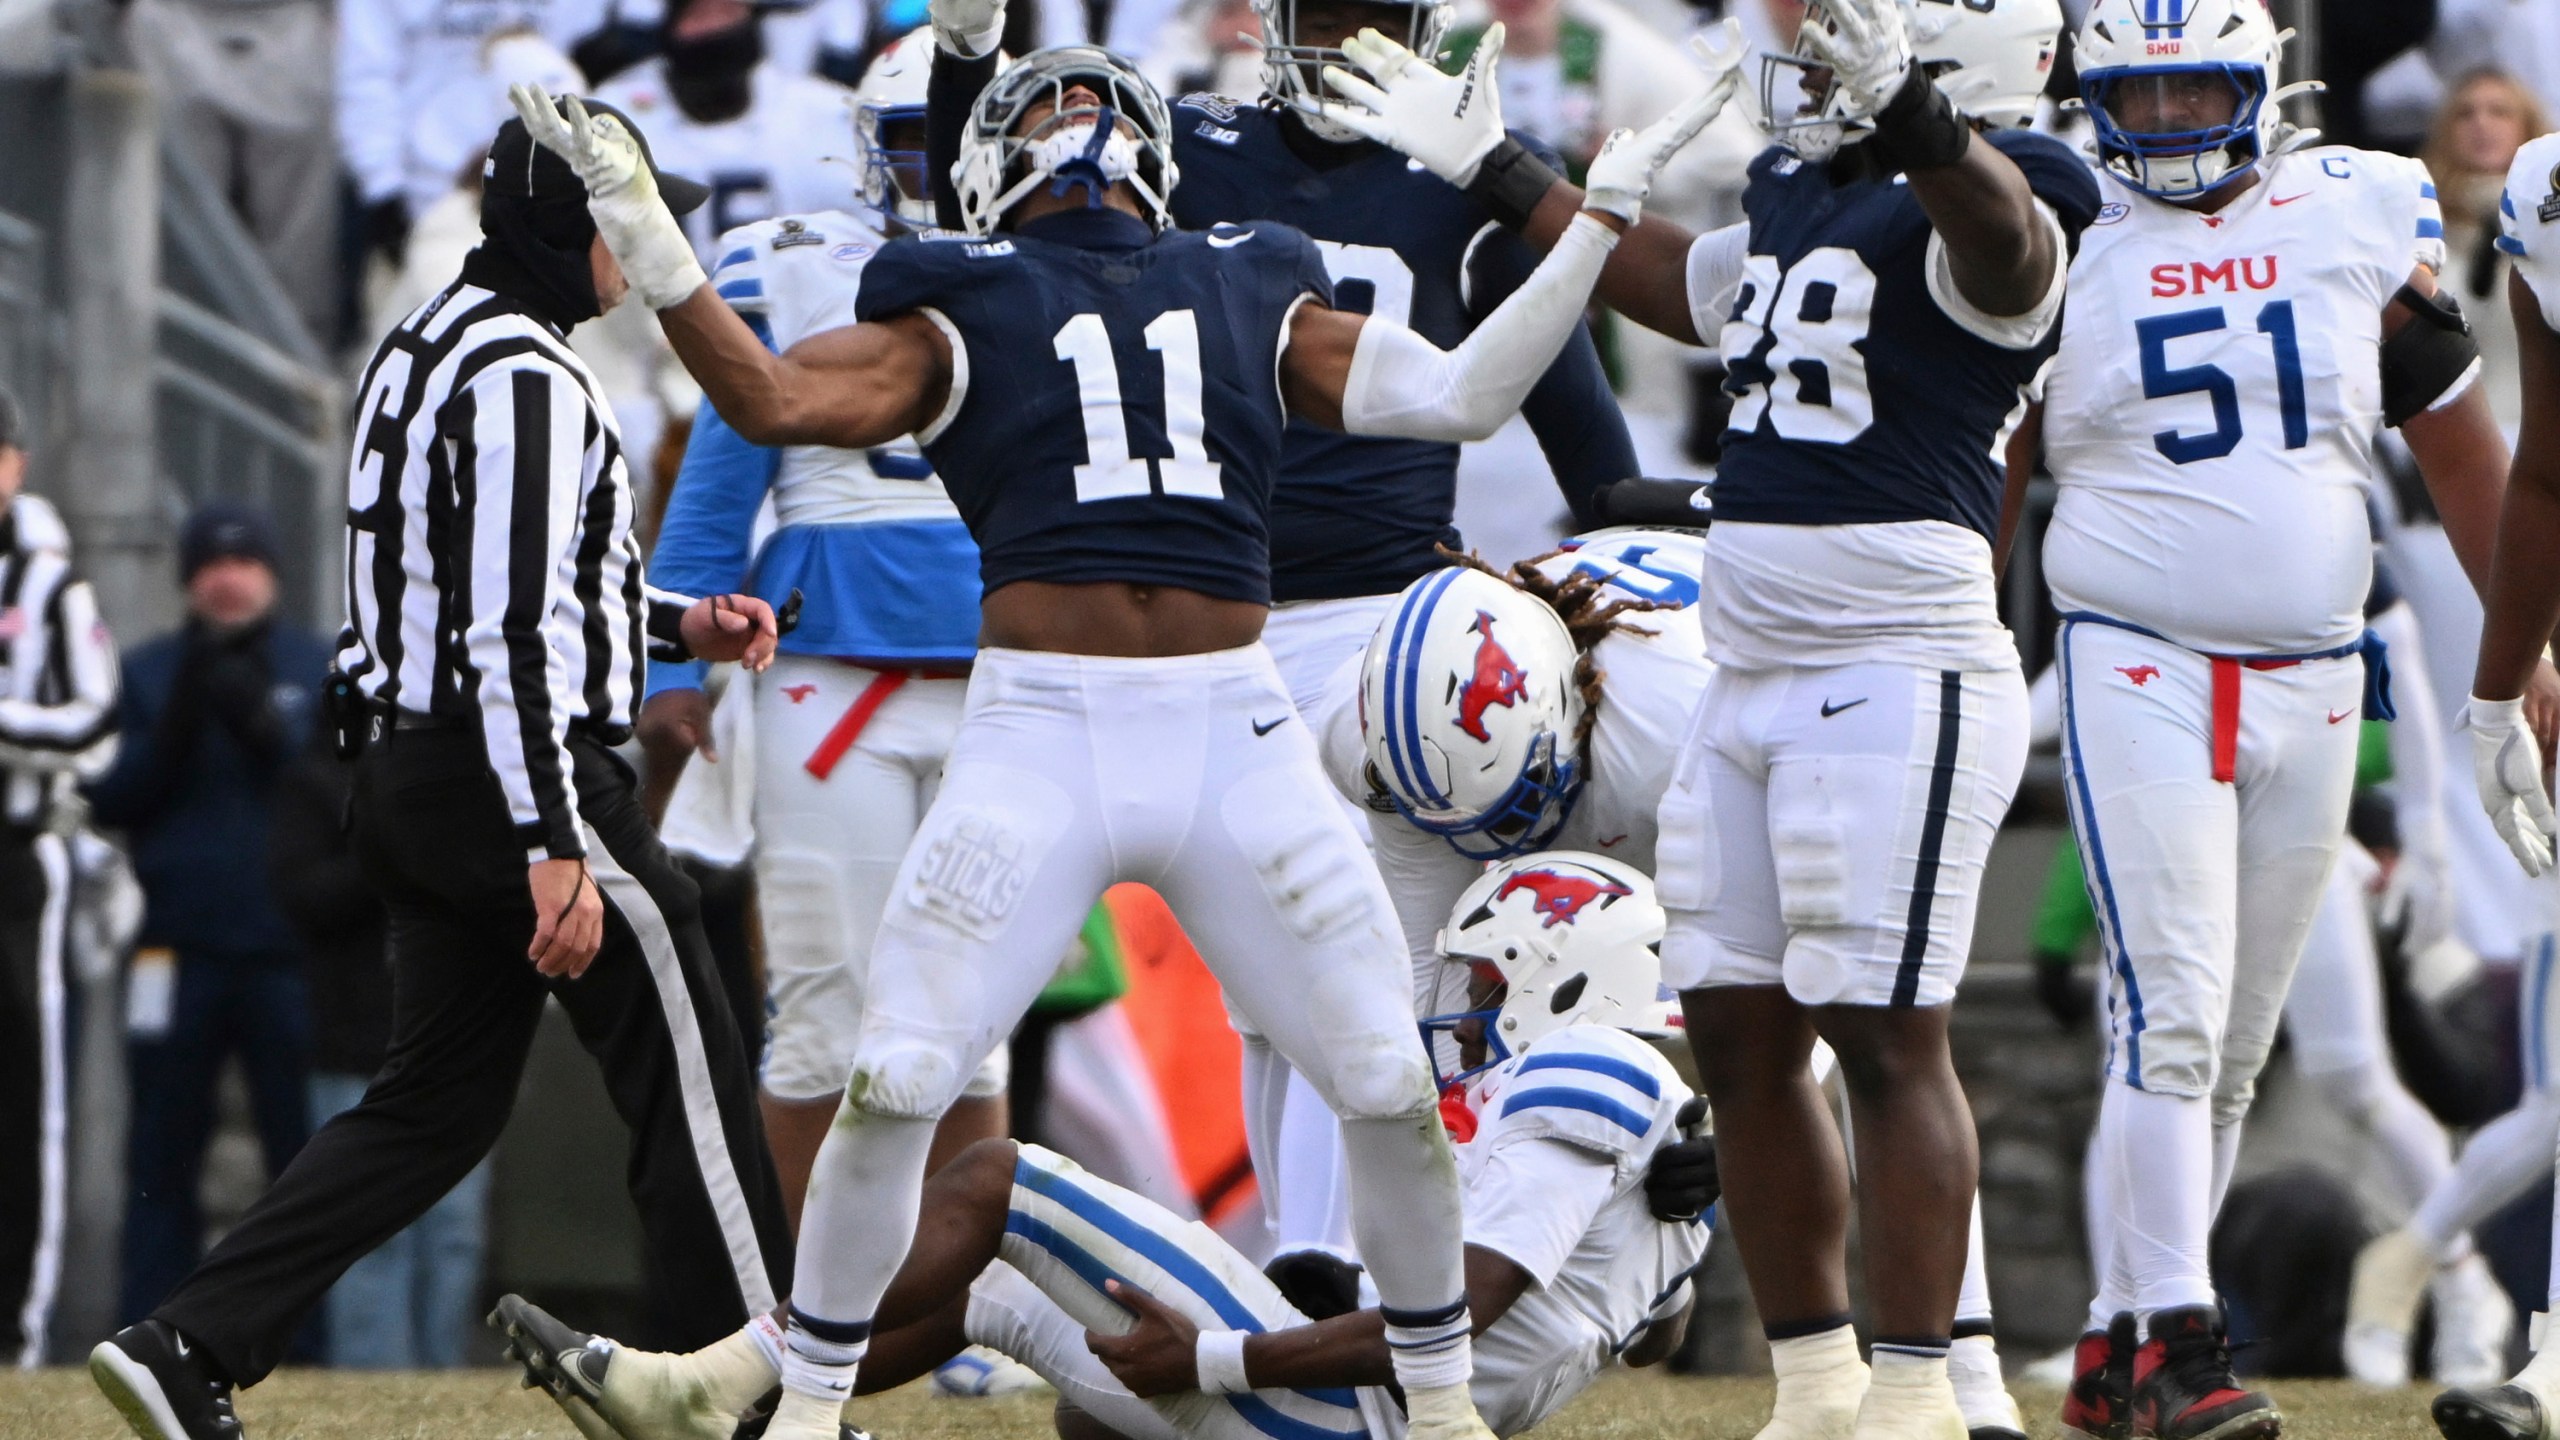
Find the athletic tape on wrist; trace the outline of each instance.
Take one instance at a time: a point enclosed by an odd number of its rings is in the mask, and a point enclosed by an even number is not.
[[[1874,142],[1899,169],[1908,170],[1946,166],[1962,159],[1972,140],[1971,126],[1929,78],[1921,63],[1913,62],[1902,85],[1875,118]]]
[[[1486,206],[1497,222],[1514,231],[1523,228],[1545,194],[1560,177],[1557,172],[1515,138],[1507,136],[1481,159],[1475,175],[1464,189]]]
[[[1232,1330],[1201,1331],[1196,1343],[1195,1360],[1199,1391],[1215,1395],[1245,1393],[1253,1388],[1247,1379],[1244,1354],[1247,1332]]]

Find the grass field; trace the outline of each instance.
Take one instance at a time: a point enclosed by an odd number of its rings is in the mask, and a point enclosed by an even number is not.
[[[287,1371],[242,1396],[238,1407],[252,1440],[574,1440],[578,1434],[540,1393],[518,1390],[509,1371],[481,1370],[427,1375],[369,1375]],[[1537,1434],[1549,1440],[1747,1440],[1766,1411],[1766,1380],[1679,1379],[1624,1375],[1595,1386]],[[2388,1395],[2336,1382],[2293,1382],[2273,1387],[2289,1419],[2287,1434],[2311,1440],[2434,1440],[2422,1388]],[[859,1418],[883,1440],[1047,1440],[1047,1398],[965,1402],[934,1399],[915,1388],[863,1403]],[[79,1369],[0,1374],[0,1440],[117,1440],[129,1433]],[[2021,1391],[2035,1440],[2056,1440],[2053,1393]]]

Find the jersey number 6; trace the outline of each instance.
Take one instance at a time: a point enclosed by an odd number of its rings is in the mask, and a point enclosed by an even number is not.
[[[1152,478],[1160,475],[1163,494],[1222,500],[1222,469],[1206,452],[1199,336],[1194,311],[1179,308],[1161,313],[1142,331],[1148,348],[1162,356],[1164,429],[1174,453],[1170,459],[1139,458],[1132,455],[1118,367],[1108,332],[1099,313],[1080,313],[1070,318],[1054,337],[1055,356],[1075,367],[1088,457],[1072,471],[1078,502],[1150,495]]]
[[[1877,278],[1855,251],[1841,246],[1812,249],[1783,273],[1773,255],[1748,254],[1733,316],[1727,323],[1718,345],[1726,357],[1742,357],[1745,382],[1727,426],[1745,432],[1756,429],[1765,413],[1776,435],[1791,440],[1846,444],[1861,436],[1874,421],[1865,355],[1856,347],[1867,338]]]

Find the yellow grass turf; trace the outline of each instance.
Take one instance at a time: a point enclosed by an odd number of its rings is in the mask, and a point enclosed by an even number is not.
[[[509,1371],[491,1369],[433,1374],[370,1374],[286,1370],[240,1398],[239,1410],[253,1440],[576,1440],[576,1432],[540,1392],[519,1390]],[[1625,1375],[1598,1384],[1538,1433],[1545,1440],[1747,1440],[1765,1413],[1769,1392],[1766,1380],[1696,1379]],[[2278,1382],[2272,1388],[2288,1418],[2287,1435],[2311,1440],[2435,1440],[2425,1411],[2428,1389],[2382,1394],[2335,1381]],[[912,1388],[860,1403],[857,1417],[882,1440],[1048,1440],[1047,1397],[983,1401],[943,1401]],[[0,1440],[116,1440],[129,1434],[80,1369],[59,1369],[26,1374],[0,1371]],[[2054,1393],[2020,1390],[2034,1440],[2058,1440]]]

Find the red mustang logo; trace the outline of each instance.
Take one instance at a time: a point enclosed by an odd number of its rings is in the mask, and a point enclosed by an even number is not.
[[[1483,723],[1484,713],[1495,704],[1508,708],[1525,696],[1525,674],[1491,632],[1495,621],[1488,612],[1480,611],[1472,629],[1481,636],[1473,661],[1473,673],[1459,692],[1459,714],[1456,723],[1463,733],[1480,742],[1488,742],[1491,738]]]
[[[796,684],[783,687],[782,691],[794,705],[802,703],[817,692],[818,687],[813,684]]]
[[[2141,688],[2160,673],[2156,666],[2145,664],[2128,667],[2115,667],[2119,672],[2127,677],[2136,688]]]
[[[1632,894],[1631,888],[1606,879],[1548,869],[1522,871],[1508,878],[1493,897],[1497,902],[1522,889],[1535,895],[1534,910],[1546,917],[1543,928],[1576,923],[1580,912],[1595,901],[1606,903],[1607,898]]]

